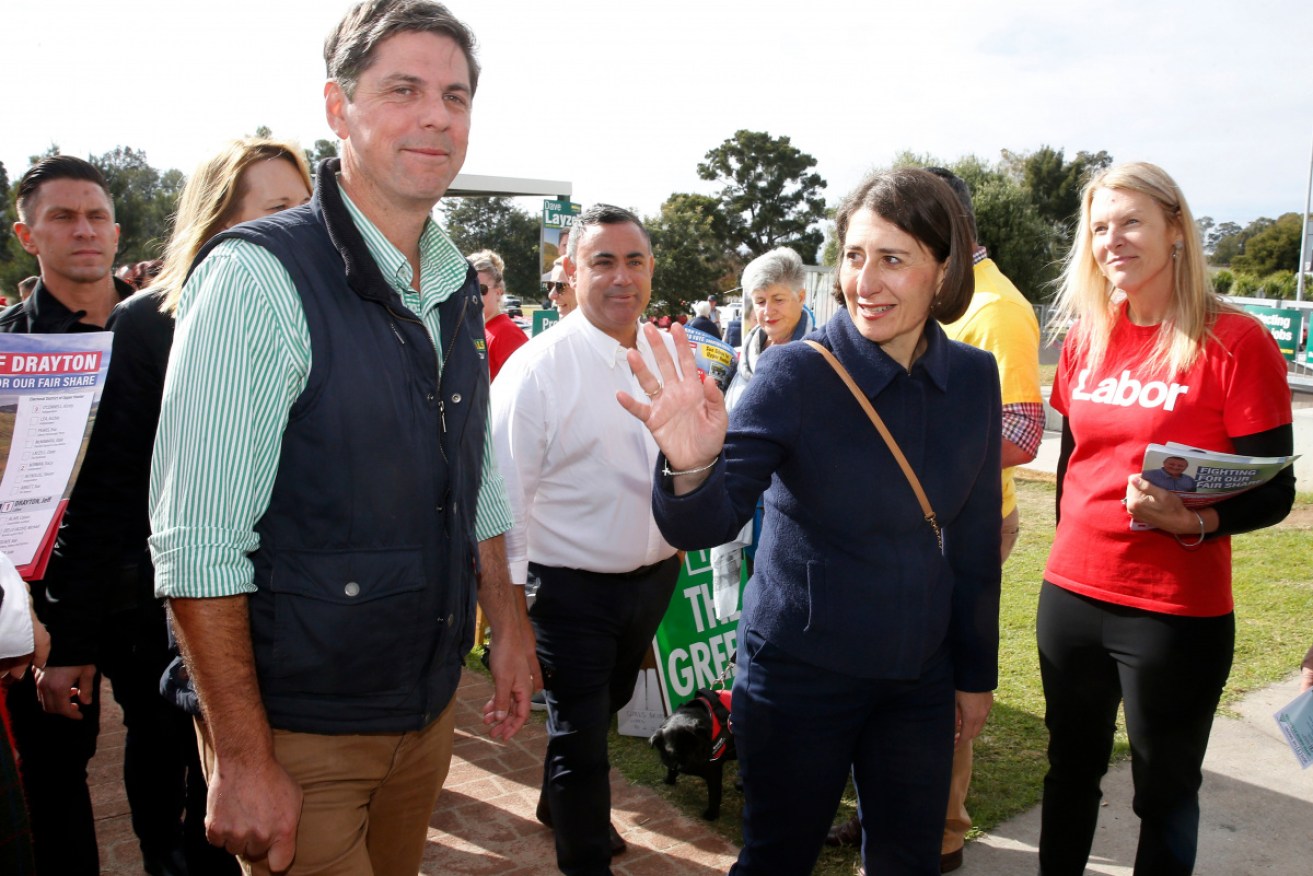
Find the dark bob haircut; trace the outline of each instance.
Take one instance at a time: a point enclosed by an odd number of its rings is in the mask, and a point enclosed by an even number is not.
[[[974,293],[973,256],[974,244],[957,197],[948,184],[938,176],[918,168],[900,168],[873,174],[863,181],[841,204],[836,215],[836,235],[840,248],[840,259],[851,217],[860,210],[869,209],[918,241],[945,269],[944,279],[930,306],[929,317],[943,323],[953,322],[964,314]],[[839,303],[846,306],[840,279],[840,271],[835,272],[834,294]]]

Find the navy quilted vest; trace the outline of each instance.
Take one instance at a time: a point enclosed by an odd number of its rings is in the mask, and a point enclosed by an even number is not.
[[[478,556],[474,522],[482,469],[489,386],[477,276],[471,267],[462,288],[440,306],[443,360],[440,368],[428,331],[384,279],[341,200],[334,161],[324,163],[310,204],[228,230],[209,244],[201,257],[220,239],[237,237],[267,248],[287,269],[301,296],[311,337],[312,363],[307,386],[290,411],[270,506],[256,525],[261,547],[252,554],[257,590],[250,598],[252,640],[262,696],[272,727],[314,733],[404,732],[420,729],[437,717],[454,696],[464,656],[472,646]]]

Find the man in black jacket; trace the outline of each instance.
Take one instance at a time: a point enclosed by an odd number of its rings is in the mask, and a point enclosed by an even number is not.
[[[13,227],[21,246],[38,259],[40,278],[31,297],[0,312],[0,332],[53,334],[102,331],[113,307],[133,290],[111,276],[119,235],[108,185],[102,173],[88,162],[69,156],[55,156],[38,162],[24,174],[17,187],[18,222]],[[37,862],[40,872],[67,874],[99,873],[99,864],[90,798],[86,783],[86,766],[95,751],[99,723],[98,676],[95,665],[80,667],[45,667],[45,681],[49,688],[62,690],[57,711],[42,712],[33,674],[9,688],[7,699],[30,812]],[[47,597],[57,570],[49,569],[45,580],[31,584],[39,618],[52,627],[57,603]]]
[[[73,156],[49,157],[32,166],[21,179],[16,193],[19,218],[13,229],[22,247],[38,259],[40,278],[31,297],[0,311],[0,332],[55,333],[102,331],[113,307],[134,290],[112,277],[112,266],[120,236],[107,181],[97,167]]]

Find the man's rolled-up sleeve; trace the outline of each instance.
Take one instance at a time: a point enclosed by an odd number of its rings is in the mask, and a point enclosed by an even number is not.
[[[483,470],[476,516],[476,537],[481,541],[506,533],[512,526],[512,513],[508,502],[506,486],[499,467],[493,441],[491,417],[489,417],[485,431]]]
[[[151,550],[156,569],[156,595],[175,598],[218,597],[253,592],[253,566],[248,557],[260,544],[253,526],[268,507],[289,410],[303,388],[310,364],[308,331],[298,295],[282,265],[268,251],[243,241],[229,240],[217,247],[196,270],[185,288],[166,379],[151,468]]]

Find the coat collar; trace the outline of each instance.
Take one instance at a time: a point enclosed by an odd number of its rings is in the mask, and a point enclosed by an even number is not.
[[[371,255],[362,234],[353,221],[338,188],[337,174],[340,170],[340,158],[329,158],[320,163],[316,173],[315,188],[308,209],[323,216],[323,224],[334,247],[342,257],[348,284],[360,297],[387,305],[401,306],[400,296],[388,281]]]
[[[385,271],[398,277],[401,285],[408,288],[411,281],[411,267],[405,256],[383,237],[371,220],[356,205],[348,203],[339,183],[340,158],[330,158],[322,161],[316,173],[315,190],[307,207],[322,216],[324,227],[334,247],[342,257],[348,285],[362,298],[379,302],[387,306],[406,306],[399,290],[389,279]],[[428,219],[421,237],[421,289],[415,292],[421,302],[418,309],[409,308],[419,315],[458,296],[462,289],[469,290],[464,307],[474,306],[481,309],[482,301],[477,289],[476,272],[445,237],[433,221]],[[439,258],[431,251],[444,244],[450,248],[448,252],[459,266],[441,276],[437,275]],[[376,246],[371,244],[360,224],[367,223]]]
[[[878,395],[897,377],[908,373],[876,344],[860,334],[846,309],[839,308],[820,333],[820,339],[835,355],[850,373],[861,389],[871,397]],[[947,391],[950,366],[950,342],[938,323],[931,319],[926,322],[924,331],[927,347],[922,356],[914,362],[911,371],[912,376],[923,374],[940,392]]]

